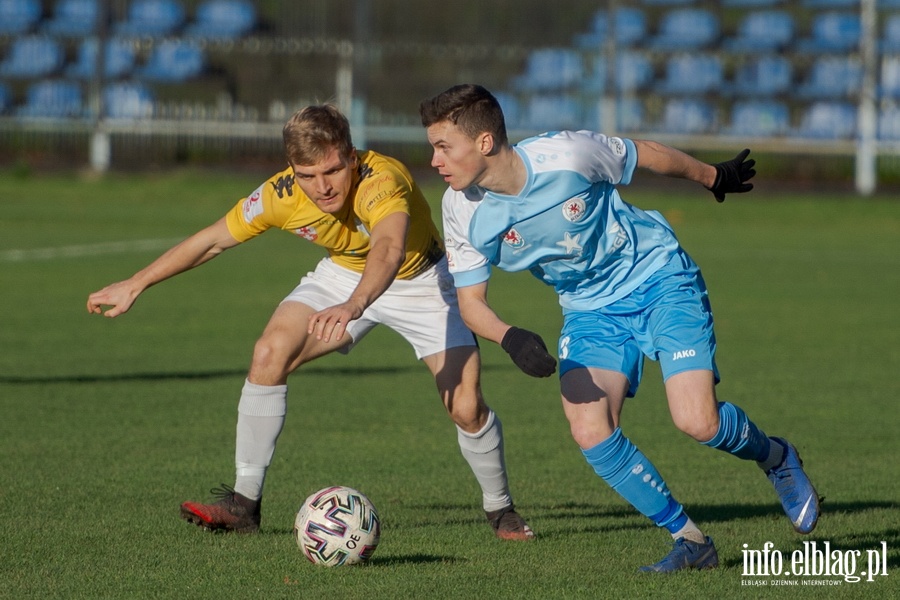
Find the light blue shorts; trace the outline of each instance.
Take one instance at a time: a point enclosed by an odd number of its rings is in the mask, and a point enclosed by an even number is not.
[[[660,363],[664,380],[678,373],[691,370],[712,370],[717,383],[720,377],[715,362],[716,343],[707,289],[699,269],[689,256],[682,252],[678,254],[629,295],[609,305],[590,311],[566,311],[559,343],[560,376],[573,369],[590,367],[622,372],[629,379],[628,397],[634,396],[641,381],[644,355]]]

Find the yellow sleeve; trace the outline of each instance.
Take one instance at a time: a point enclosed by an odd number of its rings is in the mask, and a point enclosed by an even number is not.
[[[237,241],[244,242],[262,233],[272,227],[281,227],[285,224],[291,213],[290,208],[279,201],[279,192],[286,186],[293,186],[293,175],[288,168],[286,171],[275,175],[260,186],[252,193],[238,202],[226,215],[226,223],[230,233]]]

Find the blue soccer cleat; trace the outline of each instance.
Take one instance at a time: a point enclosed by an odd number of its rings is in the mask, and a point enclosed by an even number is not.
[[[699,543],[687,540],[682,537],[675,541],[673,549],[669,554],[656,564],[640,567],[639,571],[646,572],[669,573],[676,571],[694,569],[698,570],[718,567],[718,555],[712,539],[706,536],[705,543]]]
[[[774,486],[784,509],[794,528],[798,533],[807,534],[813,531],[817,523],[819,512],[819,496],[802,467],[802,461],[795,447],[783,438],[771,437],[771,441],[784,446],[784,457],[780,465],[765,472],[768,478]]]

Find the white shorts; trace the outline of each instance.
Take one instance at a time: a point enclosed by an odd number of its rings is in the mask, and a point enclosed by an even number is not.
[[[346,353],[362,340],[364,336],[378,324],[384,324],[398,333],[412,345],[418,359],[454,347],[476,345],[475,337],[465,325],[460,314],[455,288],[447,267],[446,257],[414,278],[406,280],[396,279],[376,301],[366,309],[360,318],[349,323],[346,330],[354,341],[339,351]],[[298,285],[282,302],[300,302],[319,311],[347,300],[358,284],[361,274],[336,265],[329,257],[320,261],[315,270],[302,278]]]

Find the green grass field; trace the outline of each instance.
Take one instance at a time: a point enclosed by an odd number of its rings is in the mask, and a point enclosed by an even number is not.
[[[624,430],[650,456],[693,517],[716,541],[722,563],[719,570],[662,577],[641,575],[635,569],[663,557],[671,542],[594,476],[571,439],[559,403],[556,379],[533,380],[520,373],[497,346],[485,343],[483,383],[487,400],[503,419],[512,487],[518,506],[539,536],[533,543],[505,543],[493,538],[480,510],[480,493],[457,449],[455,430],[443,412],[426,369],[393,331],[377,330],[349,356],[329,356],[292,375],[288,418],[267,482],[260,536],[212,535],[180,521],[177,506],[186,499],[203,500],[218,482],[232,483],[235,408],[253,344],[275,306],[321,255],[315,247],[286,233],[271,232],[198,269],[147,291],[128,315],[112,320],[86,314],[86,295],[139,269],[174,242],[216,219],[264,178],[229,174],[170,173],[83,179],[77,176],[23,177],[0,174],[0,457],[0,512],[5,538],[0,546],[0,598],[254,598],[431,599],[900,597],[900,479],[897,402],[900,397],[900,201],[886,197],[864,200],[844,195],[790,195],[762,182],[752,195],[717,205],[707,193],[679,186],[663,191],[636,185],[624,192],[629,202],[664,212],[704,271],[717,319],[721,398],[740,404],[765,431],[796,443],[825,502],[818,529],[806,539],[793,533],[766,479],[754,466],[691,442],[671,425],[656,364],[649,364],[639,395],[625,406]],[[312,491],[335,483],[361,488],[380,510],[383,539],[370,565],[326,570],[307,563],[289,535],[297,505]],[[744,577],[742,551],[772,543],[786,558],[807,540],[846,553],[887,547],[888,575],[853,584],[834,577]],[[491,299],[503,317],[555,341],[560,321],[555,295],[528,276],[499,274],[491,281]],[[776,586],[803,580],[842,582],[832,586]]]

